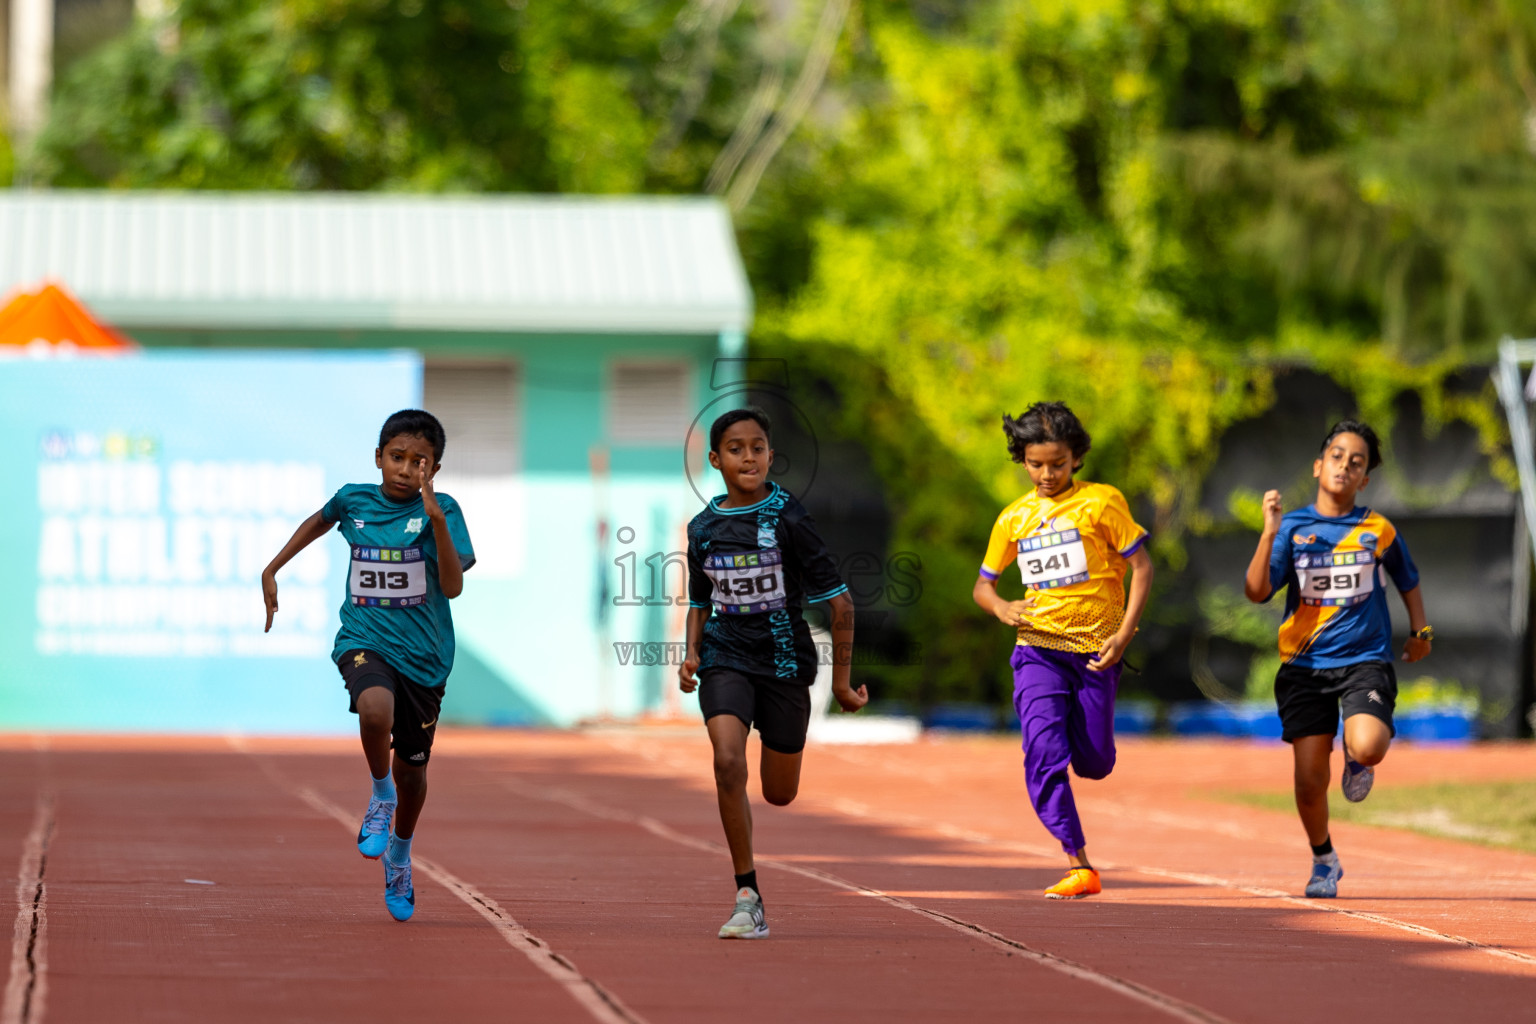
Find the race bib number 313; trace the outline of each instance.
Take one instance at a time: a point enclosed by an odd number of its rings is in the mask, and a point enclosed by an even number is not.
[[[1051,589],[1087,581],[1089,577],[1085,546],[1077,528],[1023,537],[1018,542],[1017,562],[1025,585],[1038,589]]]
[[[349,592],[352,603],[356,605],[391,608],[404,608],[423,604],[427,594],[426,564],[420,548],[377,548],[353,546],[349,579]]]
[[[786,604],[781,551],[775,548],[752,552],[708,555],[702,568],[713,584],[712,598],[717,613],[735,615],[760,613],[784,608]]]
[[[1376,563],[1373,553],[1367,551],[1320,554],[1298,554],[1295,558],[1295,567],[1300,589],[1301,603],[1313,606],[1350,606],[1367,600],[1375,589],[1376,577]]]

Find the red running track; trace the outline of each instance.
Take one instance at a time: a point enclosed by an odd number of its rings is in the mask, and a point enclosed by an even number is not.
[[[1125,743],[1112,778],[1076,789],[1106,892],[1076,903],[1045,902],[1038,891],[1059,877],[1061,857],[1026,806],[1016,745],[1006,740],[937,740],[901,747],[812,747],[799,801],[787,810],[756,805],[760,875],[773,936],[764,942],[719,942],[713,933],[730,909],[732,886],[714,807],[707,742],[701,730],[566,734],[444,732],[434,756],[431,793],[416,843],[417,917],[403,925],[386,917],[380,865],[359,858],[351,840],[368,791],[355,742],[0,737],[0,859],[15,894],[13,938],[0,1024],[124,1021],[691,1021],[1000,1020],[1285,1022],[1531,1019],[1536,1009],[1536,857],[1367,827],[1334,828],[1346,874],[1338,901],[1298,900],[1310,859],[1293,816],[1214,802],[1214,791],[1287,786],[1290,754],[1281,745]],[[1439,749],[1401,745],[1379,771],[1378,786],[1437,778],[1533,778],[1536,760],[1527,746]]]

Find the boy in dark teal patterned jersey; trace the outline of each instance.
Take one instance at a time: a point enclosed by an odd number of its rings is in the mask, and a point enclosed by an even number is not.
[[[389,417],[381,431],[375,462],[384,475],[380,484],[347,484],[302,524],[262,574],[268,631],[278,608],[276,572],[304,548],[336,527],[351,545],[348,595],[340,610],[341,626],[332,655],[346,683],[373,782],[373,791],[357,842],[363,856],[384,861],[387,909],[396,920],[406,921],[415,911],[409,848],[427,791],[426,772],[441,702],[456,650],[449,600],[463,592],[463,573],[476,561],[461,511],[450,495],[436,493],[432,484],[445,448],[445,433],[436,418],[421,410],[404,410]]]
[[[687,620],[687,651],[678,676],[682,692],[697,691],[713,749],[718,804],[734,868],[737,896],[732,915],[718,932],[720,939],[757,939],[768,935],[752,852],[752,817],[748,800],[746,744],[750,727],[758,728],[762,745],[760,775],[764,799],[781,807],[796,798],[811,707],[810,688],[817,671],[817,653],[800,605],[828,603],[833,641],[833,694],[844,710],[855,711],[868,701],[867,689],[850,684],[854,605],[810,516],[793,496],[765,478],[773,459],[767,416],[757,408],[727,411],[711,426],[709,463],[721,472],[727,487],[688,526],[689,612]]]

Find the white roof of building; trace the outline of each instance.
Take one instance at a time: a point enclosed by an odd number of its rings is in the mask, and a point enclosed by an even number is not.
[[[365,193],[244,193],[0,190],[0,294],[56,279],[108,322],[122,328],[368,328],[578,332],[741,332],[751,323],[752,301],[727,210],[715,199],[690,197],[438,196]]]

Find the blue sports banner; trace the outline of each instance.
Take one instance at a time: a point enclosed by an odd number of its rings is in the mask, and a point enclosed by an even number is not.
[[[271,633],[265,633],[259,573],[297,526],[344,483],[378,480],[373,458],[378,429],[389,413],[421,403],[421,363],[414,353],[198,354],[164,351],[118,358],[0,361],[0,436],[6,438],[7,522],[0,534],[0,729],[315,733],[353,730],[340,677],[328,658],[346,585],[347,550],[337,538],[325,537],[287,566],[279,576],[279,612]]]

